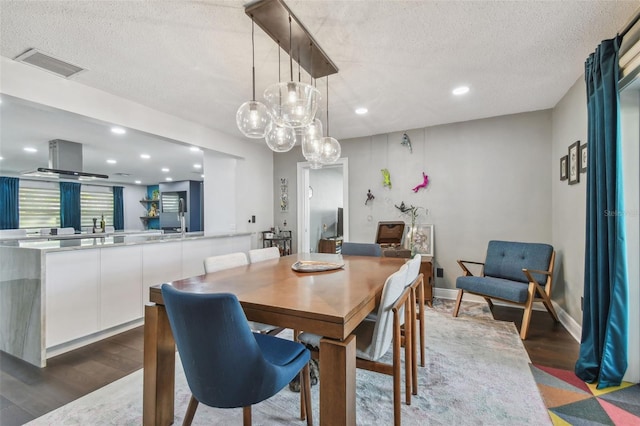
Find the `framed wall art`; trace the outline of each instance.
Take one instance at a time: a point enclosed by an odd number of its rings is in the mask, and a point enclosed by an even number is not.
[[[580,141],[576,141],[568,147],[568,180],[569,185],[571,185],[579,183],[580,173],[579,166],[580,168]]]
[[[587,148],[587,144],[584,144],[580,146],[580,173],[585,173],[587,169],[587,154],[588,156]]]
[[[430,224],[417,224],[412,233],[413,247],[412,252],[419,254],[423,256],[433,257],[434,253],[434,225]]]
[[[568,177],[567,172],[567,168],[568,156],[566,155],[560,158],[560,180],[562,181],[567,180]]]

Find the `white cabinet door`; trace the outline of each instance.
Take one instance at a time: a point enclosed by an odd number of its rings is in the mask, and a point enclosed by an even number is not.
[[[183,241],[182,264],[183,277],[190,277],[200,275],[205,273],[204,270],[203,262],[206,257],[213,255],[212,251],[212,247],[215,240],[209,239],[198,239],[194,240],[187,240]]]
[[[101,271],[100,290],[100,328],[105,329],[119,325],[142,317],[142,246],[137,246],[105,248],[100,249],[101,255],[100,267]]]
[[[46,253],[46,280],[45,284],[46,304],[45,316],[46,332],[46,347],[48,348],[98,331],[98,295],[99,273],[99,250],[73,250],[72,251]]]
[[[143,283],[142,296],[143,304],[149,303],[149,287],[166,282],[177,280],[183,277],[182,270],[182,242],[165,242],[167,243],[149,244],[143,245]]]

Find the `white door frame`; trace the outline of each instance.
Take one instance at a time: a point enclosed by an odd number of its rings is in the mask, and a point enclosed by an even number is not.
[[[310,222],[310,211],[308,191],[309,187],[309,172],[311,168],[309,162],[297,162],[297,169],[297,251],[300,253],[310,253],[310,238],[309,234]],[[341,167],[343,178],[343,239],[349,241],[349,193],[348,195],[349,181],[348,158],[340,158],[334,165],[324,167]]]

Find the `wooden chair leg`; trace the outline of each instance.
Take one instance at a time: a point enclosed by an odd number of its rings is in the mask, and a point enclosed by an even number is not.
[[[409,321],[411,324],[411,368],[412,390],[413,395],[418,395],[417,351],[418,340],[417,335],[417,327],[416,323],[417,319],[416,298],[417,294],[414,288],[411,293],[411,301],[410,299],[411,309],[409,315]]]
[[[400,386],[401,388],[400,372],[400,342],[401,336],[399,322],[397,315],[394,319],[393,356],[393,393],[394,415],[394,426],[401,426],[401,410],[400,403],[401,393]]]
[[[303,369],[301,373],[301,395],[304,395],[304,410],[306,414],[306,418],[307,426],[312,426],[313,424],[312,414],[311,395],[310,372],[310,368],[308,362]]]
[[[425,317],[425,307],[424,300],[425,294],[424,285],[424,281],[425,280],[421,279],[418,289],[418,295],[419,317],[419,328],[420,360],[420,364],[423,368],[425,365],[425,341],[424,343],[425,335],[424,325]]]
[[[407,405],[411,405],[411,399],[413,388],[412,374],[414,365],[413,354],[415,354],[415,345],[413,341],[413,323],[415,320],[415,307],[412,308],[409,304],[405,304],[404,314],[405,320],[404,319],[405,335],[405,400]],[[408,303],[410,303],[414,299],[412,290]]]
[[[457,317],[459,312],[460,305],[463,297],[464,291],[463,289],[459,289],[458,293],[455,307],[453,311],[453,317]]]
[[[251,406],[247,406],[243,407],[243,426],[251,426],[252,422]]]
[[[191,426],[196,411],[199,403],[199,401],[192,395],[189,402],[182,425],[185,426]]]

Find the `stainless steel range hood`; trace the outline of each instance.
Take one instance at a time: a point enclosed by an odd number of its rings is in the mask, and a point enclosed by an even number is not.
[[[82,144],[74,142],[58,139],[49,141],[49,168],[38,168],[35,172],[23,173],[23,175],[40,176],[54,176],[58,175],[70,179],[76,179],[82,177],[108,179],[108,175],[86,172],[82,171],[83,167],[83,161]]]

